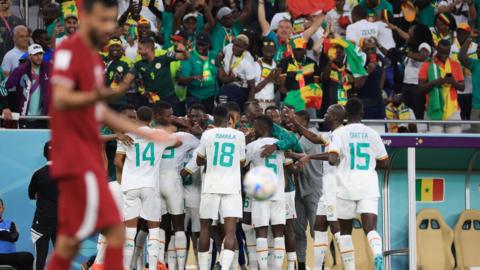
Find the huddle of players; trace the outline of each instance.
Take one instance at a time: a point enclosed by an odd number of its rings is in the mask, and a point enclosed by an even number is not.
[[[141,239],[137,227],[139,218],[146,220],[148,228],[147,250],[150,269],[165,269],[165,231],[160,228],[160,221],[165,213],[171,214],[173,233],[170,239],[168,262],[169,269],[184,269],[187,255],[187,239],[184,213],[193,233],[199,232],[197,261],[200,270],[210,269],[213,239],[221,235],[218,261],[223,269],[237,269],[238,244],[236,236],[237,222],[243,218],[242,227],[245,233],[250,269],[281,269],[287,249],[287,269],[295,269],[296,256],[292,230],[286,229],[287,220],[292,222],[295,217],[294,192],[283,192],[291,185],[292,177],[310,160],[324,160],[323,195],[319,201],[315,226],[314,248],[315,256],[314,269],[321,269],[328,246],[328,226],[340,247],[344,270],[355,269],[354,252],[351,234],[352,230],[352,219],[361,214],[362,223],[375,258],[375,269],[383,269],[382,249],[380,235],[375,231],[379,195],[376,165],[386,166],[388,156],[378,133],[362,124],[363,106],[359,99],[351,99],[344,108],[339,105],[331,105],[325,116],[325,121],[331,130],[327,136],[314,134],[298,121],[297,117],[289,108],[282,112],[283,122],[288,122],[288,128],[316,143],[325,144],[325,152],[311,155],[296,153],[278,146],[272,148],[281,138],[274,138],[274,128],[282,128],[269,117],[263,114],[258,103],[248,101],[246,105],[255,117],[241,122],[238,105],[230,104],[217,106],[213,112],[213,123],[209,124],[202,105],[194,105],[189,110],[186,121],[177,120],[185,131],[175,131],[172,124],[172,109],[167,103],[159,102],[152,109],[143,106],[137,110],[138,121],[143,125],[142,129],[150,129],[153,121],[157,127],[175,133],[179,140],[161,143],[149,142],[140,137],[128,134],[134,140],[130,143],[119,142],[115,163],[122,171],[121,178],[122,206],[126,229],[126,241],[124,249],[124,269],[138,269],[137,260],[143,245],[137,243],[145,240],[145,233]],[[278,177],[279,183],[277,191],[269,200],[261,201],[246,197],[242,199],[241,180],[245,172],[257,166],[264,166],[272,170]],[[216,230],[217,234],[212,233],[212,225],[223,224],[223,230]],[[268,243],[269,226],[273,237],[273,245]],[[348,122],[343,126],[345,116]]]

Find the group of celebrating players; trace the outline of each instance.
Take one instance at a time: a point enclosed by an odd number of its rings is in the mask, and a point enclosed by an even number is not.
[[[289,107],[280,111],[275,107],[267,108],[265,115],[256,100],[246,102],[242,112],[236,103],[217,104],[211,116],[206,115],[204,107],[198,104],[190,106],[186,119],[173,118],[171,105],[160,101],[151,108],[143,107],[119,115],[105,106],[104,102],[123,93],[105,88],[102,64],[96,50],[103,45],[116,24],[116,1],[104,0],[83,0],[83,22],[79,32],[61,44],[56,50],[51,78],[52,90],[51,128],[52,132],[52,158],[51,175],[56,180],[59,191],[59,227],[55,251],[49,262],[48,270],[68,269],[79,248],[80,242],[96,231],[101,231],[95,267],[106,269],[143,269],[140,242],[147,242],[149,269],[176,269],[185,269],[187,253],[186,223],[191,224],[192,242],[197,251],[197,262],[200,270],[210,269],[212,262],[212,247],[216,246],[218,253],[217,260],[222,269],[236,269],[238,260],[237,222],[241,222],[245,234],[250,269],[281,269],[286,253],[288,269],[295,269],[296,256],[292,225],[295,215],[295,177],[310,160],[324,160],[322,197],[318,204],[314,242],[315,261],[313,269],[321,269],[328,246],[327,227],[331,231],[340,248],[344,269],[355,269],[354,251],[351,234],[353,218],[359,214],[375,259],[375,269],[383,269],[382,249],[380,235],[375,231],[379,195],[376,168],[388,164],[388,156],[379,134],[361,123],[363,108],[361,100],[351,98],[345,106],[333,105],[327,110],[325,121],[331,132],[325,136],[314,134],[308,129],[309,121],[308,113],[301,111],[294,113]],[[248,170],[262,165],[272,170],[278,177],[278,191],[268,200],[260,201],[242,195],[242,177]],[[118,145],[115,164],[119,171],[118,181],[108,185],[102,159],[102,142],[99,134],[100,122],[125,135]],[[302,135],[314,143],[325,145],[325,152],[305,155],[297,140]],[[144,221],[149,233],[137,229],[140,219]],[[162,218],[167,212],[173,218],[166,223]],[[271,230],[272,245],[267,242]],[[168,253],[164,251],[169,237]]]

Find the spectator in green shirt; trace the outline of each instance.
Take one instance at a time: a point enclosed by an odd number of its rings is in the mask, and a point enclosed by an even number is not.
[[[250,18],[252,14],[252,0],[245,0],[241,14],[236,19],[234,11],[230,8],[225,6],[219,9],[216,15],[217,22],[216,23],[211,31],[212,41],[212,49],[215,54],[221,52],[224,47],[229,44],[233,42],[234,38],[240,34],[242,30],[243,25],[245,25]]]
[[[108,46],[108,54],[105,56],[103,58],[105,64],[106,72],[105,77],[106,75],[105,81],[106,85],[112,89],[118,89],[119,84],[123,79],[123,78],[128,72],[130,68],[130,60],[124,56],[124,53],[121,40],[116,37],[114,37],[109,40]],[[121,104],[127,104],[127,100],[125,96],[123,96],[118,99],[114,101],[110,105],[117,107]]]
[[[368,11],[368,15],[371,16],[377,17],[379,13],[380,12],[385,9],[392,13],[393,13],[393,8],[391,4],[386,0],[361,0],[359,4],[360,6],[364,6],[367,10]]]
[[[480,120],[480,60],[476,59],[473,59],[468,56],[468,50],[472,42],[472,38],[470,36],[463,44],[460,50],[458,57],[463,66],[471,70],[472,76],[472,103],[471,120],[478,121]],[[480,124],[472,124],[471,131],[475,133],[480,133]]]
[[[182,62],[179,76],[177,79],[180,84],[187,86],[187,95],[186,104],[189,108],[192,104],[199,103],[205,106],[207,113],[211,113],[213,111],[215,95],[217,94],[217,68],[215,65],[215,55],[209,49],[211,45],[211,40],[208,33],[202,33],[197,36],[195,50],[194,48],[189,59]]]
[[[177,43],[176,51],[169,51],[165,54],[157,57],[155,56],[153,39],[149,38],[145,38],[140,40],[138,49],[142,59],[134,64],[133,68],[129,72],[124,79],[124,84],[129,85],[136,79],[140,79],[145,90],[144,96],[148,99],[147,105],[150,105],[161,100],[171,104],[175,115],[179,115],[181,111],[180,103],[175,91],[171,73],[170,63],[177,60],[183,60],[188,58],[189,54],[185,47],[182,43]]]

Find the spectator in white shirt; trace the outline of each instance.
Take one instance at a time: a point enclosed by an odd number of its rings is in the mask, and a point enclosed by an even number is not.
[[[346,7],[345,0],[335,0],[335,8],[331,10],[326,14],[326,18],[325,18],[328,25],[332,25],[334,32],[344,37],[345,37],[346,33],[346,28],[351,22],[351,14],[350,10],[346,10],[345,7]]]
[[[476,11],[474,5],[473,0],[441,0],[436,3],[435,9],[435,13],[451,13],[455,19],[456,24],[468,23],[469,19],[476,19]]]
[[[13,31],[14,39],[14,47],[6,53],[4,57],[2,62],[1,67],[5,75],[8,76],[15,68],[19,66],[19,61],[22,55],[27,51],[29,43],[29,32],[26,26],[20,25],[15,27]]]
[[[277,65],[273,58],[276,54],[275,43],[272,39],[265,39],[262,43],[262,53],[263,57],[258,59],[255,63],[254,67],[255,79],[255,99],[258,100],[259,104],[263,111],[270,106],[275,105],[274,99],[275,97],[275,84],[281,72],[281,70],[277,68]]]
[[[377,40],[381,46],[388,50],[397,46],[396,45],[393,35],[392,29],[389,27],[388,22],[394,21],[393,20],[393,14],[387,10],[385,8],[381,13],[381,20],[375,22],[378,28],[378,35]]]
[[[359,5],[354,7],[352,11],[352,19],[354,23],[349,25],[346,30],[346,39],[353,42],[359,46],[361,46],[364,40],[373,37],[378,39],[378,26],[374,23],[367,21],[367,9],[364,7]]]
[[[218,71],[219,78],[223,85],[218,96],[226,96],[228,101],[233,101],[238,103],[241,108],[246,101],[254,97],[255,83],[255,76],[253,67],[254,61],[252,55],[248,52],[249,40],[247,36],[240,33],[232,43],[226,46],[217,58],[217,64],[220,64]]]

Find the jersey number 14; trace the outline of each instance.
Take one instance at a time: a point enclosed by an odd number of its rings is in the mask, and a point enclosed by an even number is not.
[[[139,143],[135,143],[136,161],[136,167],[140,167],[142,161],[143,162],[148,162],[150,166],[154,166],[155,158],[154,152],[155,153],[154,147],[155,149],[154,143],[148,143],[145,148],[141,152],[141,148]]]

